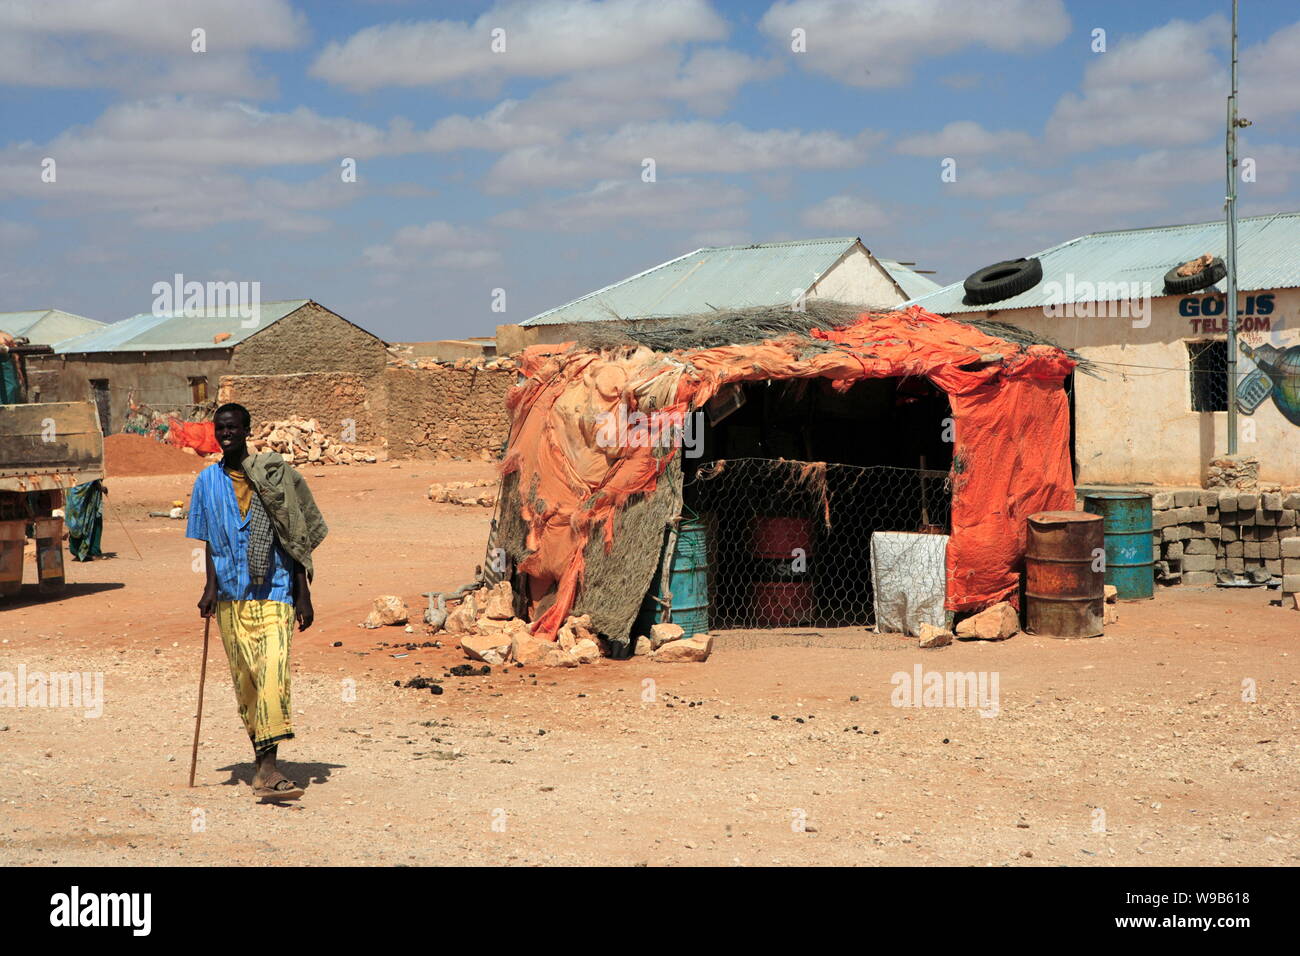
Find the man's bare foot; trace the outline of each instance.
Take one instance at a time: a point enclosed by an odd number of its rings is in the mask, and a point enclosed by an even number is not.
[[[303,789],[287,778],[278,768],[276,761],[278,747],[273,747],[255,756],[255,771],[252,782],[253,791],[260,796],[280,796],[301,795]]]

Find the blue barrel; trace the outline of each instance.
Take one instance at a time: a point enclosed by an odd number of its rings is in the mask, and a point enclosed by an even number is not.
[[[1154,597],[1154,571],[1152,533],[1153,520],[1151,495],[1143,492],[1112,491],[1088,493],[1084,497],[1084,511],[1103,517],[1105,563],[1104,582],[1116,587],[1120,599],[1149,599]]]
[[[669,574],[669,588],[671,592],[671,622],[682,627],[685,637],[709,631],[709,616],[707,538],[705,523],[697,517],[680,522]],[[663,598],[661,587],[662,576],[657,570],[653,587],[638,616],[634,634],[648,634],[650,625],[667,621],[669,617],[659,599]]]

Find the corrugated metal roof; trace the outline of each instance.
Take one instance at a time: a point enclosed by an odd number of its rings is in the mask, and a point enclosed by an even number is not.
[[[17,337],[25,337],[33,344],[44,344],[53,345],[65,339],[103,327],[104,323],[82,316],[56,309],[43,309],[24,311],[0,313],[0,329]]]
[[[231,348],[311,301],[301,299],[261,303],[257,324],[247,328],[238,314],[215,314],[211,311],[195,315],[156,315],[143,313],[85,334],[59,342],[54,347],[55,353],[150,352],[199,349]],[[214,344],[214,336],[223,332],[230,332],[230,338]]]
[[[905,296],[914,298],[942,288],[940,284],[906,266],[892,260],[877,258],[879,263],[902,289]]]
[[[957,282],[905,304],[916,304],[937,314],[1035,308],[1067,302],[1108,301],[1129,297],[1112,288],[1098,292],[1098,284],[1128,283],[1125,289],[1137,289],[1140,296],[1146,282],[1153,297],[1163,296],[1164,274],[1176,265],[1206,253],[1222,257],[1226,250],[1226,233],[1223,219],[1215,222],[1093,233],[1066,242],[1036,254],[1043,266],[1043,280],[1032,289],[1011,298],[985,305],[965,305],[963,282]],[[1300,287],[1300,213],[1292,212],[1238,219],[1237,280],[1239,292]],[[1221,282],[1211,289],[1223,292],[1225,283]]]
[[[807,289],[859,241],[855,236],[708,248],[699,249],[525,320],[522,326],[531,326],[692,315],[716,308],[740,308],[769,305],[791,300],[795,289]]]

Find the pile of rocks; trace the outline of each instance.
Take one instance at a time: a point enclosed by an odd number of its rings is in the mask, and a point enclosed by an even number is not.
[[[294,419],[266,422],[254,430],[247,443],[250,452],[276,451],[292,464],[333,464],[374,463],[381,459],[377,454],[344,444],[328,435],[315,419]]]
[[[484,481],[467,481],[436,483],[429,485],[428,494],[429,499],[437,503],[450,503],[463,506],[475,506],[490,507],[495,504],[497,496],[496,480],[486,480]]]
[[[467,357],[443,360],[429,357],[416,357],[392,354],[390,349],[390,356],[387,362],[390,367],[415,368],[427,370],[438,369],[458,369],[465,370],[472,369],[488,371],[515,371],[520,367],[514,359],[480,356],[471,358]]]
[[[482,588],[466,596],[459,606],[449,614],[444,625],[447,633],[459,635],[462,648],[467,657],[492,665],[518,663],[527,666],[572,667],[594,663],[610,655],[610,647],[593,629],[590,615],[569,616],[553,642],[533,637],[528,622],[515,616],[513,593],[509,582],[501,582],[491,588]],[[653,626],[651,637],[638,637],[636,654],[650,654],[652,659],[661,662],[705,661],[712,650],[712,637],[706,633],[682,640],[683,631],[678,625],[662,624]]]
[[[1216,458],[1209,463],[1205,484],[1207,488],[1229,488],[1241,490],[1253,490],[1259,488],[1259,460],[1249,456],[1235,455]]]
[[[1275,490],[1245,491],[1227,487],[1219,489],[1194,489],[1160,492],[1153,495],[1153,555],[1157,580],[1166,585],[1179,584],[1205,586],[1215,585],[1219,571],[1264,581],[1283,574],[1281,541],[1295,535],[1300,512],[1300,492]]]

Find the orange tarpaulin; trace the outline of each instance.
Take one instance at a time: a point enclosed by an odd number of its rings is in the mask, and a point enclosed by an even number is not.
[[[213,421],[197,422],[182,422],[169,416],[168,441],[179,447],[193,447],[201,454],[219,453],[221,449],[215,438],[214,425]]]
[[[631,412],[657,412],[660,420],[691,412],[731,382],[827,377],[841,390],[864,378],[924,376],[949,396],[955,432],[950,541],[947,551],[947,607],[953,611],[976,610],[1001,600],[1017,601],[1018,578],[1024,552],[1027,516],[1038,511],[1073,509],[1074,491],[1070,462],[1068,405],[1062,382],[1076,364],[1059,349],[1044,345],[1023,346],[996,338],[976,328],[913,307],[905,311],[862,314],[855,323],[828,333],[815,329],[809,334],[837,347],[813,352],[795,335],[754,344],[658,353],[644,347],[602,351],[569,349],[569,344],[533,346],[523,351],[522,371],[528,378],[506,398],[513,420],[502,474],[517,472],[528,554],[517,569],[528,578],[530,601],[555,591],[555,599],[533,625],[535,634],[552,639],[572,608],[582,581],[585,547],[594,533],[612,541],[614,515],[634,495],[652,492],[676,449],[658,446],[649,422]],[[622,406],[629,424],[617,443],[602,440],[601,425]]]

